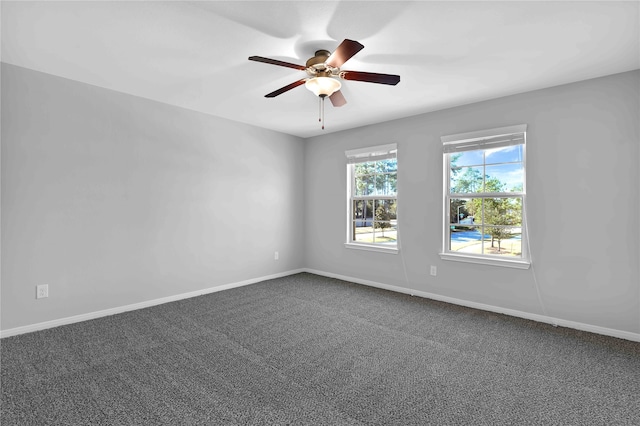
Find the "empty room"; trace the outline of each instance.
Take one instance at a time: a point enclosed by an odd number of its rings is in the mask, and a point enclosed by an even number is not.
[[[550,425],[639,425],[640,416],[640,1],[541,2],[439,1],[1,1],[0,424],[5,425]]]

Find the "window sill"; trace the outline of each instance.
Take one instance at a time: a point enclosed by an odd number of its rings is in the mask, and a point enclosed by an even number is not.
[[[388,247],[380,246],[365,244],[349,243],[345,243],[345,248],[352,249],[360,250],[371,251],[390,254],[398,254],[399,250],[397,247]]]
[[[490,258],[486,257],[465,255],[450,253],[440,253],[441,260],[455,261],[487,265],[505,267],[520,269],[529,269],[531,263],[527,260],[504,259],[498,258]]]

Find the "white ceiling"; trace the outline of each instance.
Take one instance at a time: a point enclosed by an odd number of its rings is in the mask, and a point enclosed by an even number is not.
[[[501,2],[291,1],[113,2],[1,1],[2,61],[82,82],[298,136],[308,137],[459,105],[640,68],[640,2]],[[249,56],[256,55],[302,64],[319,49],[333,50],[345,38],[359,41],[366,47],[341,68],[347,70],[400,74],[401,80],[397,87],[344,80],[342,91],[348,103],[339,109],[326,104],[326,130],[322,131],[318,122],[318,99],[302,86],[269,100],[263,95],[305,77],[305,72],[246,60]]]

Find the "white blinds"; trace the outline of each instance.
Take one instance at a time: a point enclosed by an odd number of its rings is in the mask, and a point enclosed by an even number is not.
[[[525,136],[527,124],[471,132],[452,135],[442,136],[441,140],[443,143],[443,153],[448,153],[483,149],[496,148],[508,146],[525,144]]]
[[[345,151],[345,154],[347,158],[347,163],[351,164],[395,158],[397,154],[397,144],[390,144],[377,146],[358,149]]]

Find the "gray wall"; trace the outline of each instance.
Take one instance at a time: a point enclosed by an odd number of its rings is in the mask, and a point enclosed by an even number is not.
[[[5,64],[2,64],[1,196],[2,210],[1,329],[5,330],[214,287],[305,267],[331,274],[337,274],[469,301],[634,333],[640,332],[640,175],[640,135],[639,126],[640,70],[513,96],[304,140]],[[440,135],[528,123],[528,210],[533,268],[520,270],[439,260],[442,241],[442,160]],[[394,255],[345,249],[346,223],[346,149],[398,142],[400,255]],[[35,300],[35,285],[50,284],[50,298]],[[438,266],[438,276],[429,276],[429,264]],[[544,312],[537,298],[536,283],[543,299]],[[273,251],[280,251],[280,261],[273,261]]]
[[[296,138],[5,64],[2,64],[2,218],[1,325],[3,330],[108,309],[288,271],[303,267],[303,140]],[[35,285],[49,283],[50,298],[35,300]],[[275,250],[280,252],[280,261],[274,261]]]
[[[640,222],[639,129],[640,70],[469,105],[308,139],[305,152],[306,268],[518,311],[634,333],[640,332]],[[441,260],[443,179],[441,135],[527,123],[527,165],[528,219],[533,266],[527,271]],[[346,225],[346,181],[345,150],[394,142],[398,144],[398,209],[401,250],[399,255],[345,249]],[[429,265],[438,266],[438,276],[429,276]],[[538,302],[536,283],[539,287],[543,303]]]

